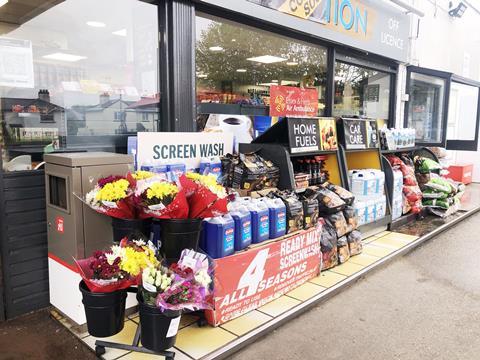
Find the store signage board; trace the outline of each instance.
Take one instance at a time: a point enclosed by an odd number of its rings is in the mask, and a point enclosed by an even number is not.
[[[262,246],[227,257],[215,260],[214,288],[215,288],[213,303],[214,309],[206,312],[206,317],[210,324],[217,326],[259,307],[279,297],[318,275],[320,270],[320,242],[321,226],[297,233],[299,234]]]
[[[182,163],[186,165],[187,169],[198,169],[202,158],[211,157],[219,157],[233,152],[233,134],[220,132],[214,133],[204,133],[182,132],[171,133],[165,132],[139,132],[137,135],[137,165],[139,168],[143,165],[148,164],[162,164]]]
[[[286,86],[272,85],[270,88],[270,116],[285,116],[308,117],[313,117],[317,116],[318,110],[318,93],[317,89],[306,89],[290,86]]]
[[[356,119],[352,119],[342,118],[342,124],[344,133],[345,149],[358,149],[377,148],[379,147],[378,130],[377,120]]]
[[[336,122],[334,118],[319,118],[320,135],[321,151],[330,151],[337,150],[338,146],[337,134],[336,129]]]
[[[259,0],[196,0],[205,3],[226,8],[230,11],[242,13],[272,23],[281,24],[292,29],[334,42],[394,59],[403,62],[408,62],[410,18],[406,12],[383,1],[373,0],[275,0],[268,1]]]
[[[320,147],[320,135],[319,122],[317,118],[288,118],[288,131],[290,151],[292,154],[319,151]]]

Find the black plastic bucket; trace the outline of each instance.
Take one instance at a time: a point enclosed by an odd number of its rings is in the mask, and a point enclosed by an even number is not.
[[[163,351],[172,347],[175,345],[176,337],[180,321],[181,311],[176,311],[166,310],[163,312],[158,308],[144,303],[141,293],[137,293],[137,299],[139,303],[139,311],[141,331],[141,342],[144,347],[150,350],[157,352]]]
[[[82,280],[79,285],[79,288],[82,294],[84,307],[87,321],[87,325],[89,334],[96,337],[106,337],[114,335],[120,332],[124,328],[125,315],[125,311],[127,292],[126,290],[121,290],[108,293],[97,293],[91,292]]]
[[[153,221],[160,224],[160,254],[170,263],[178,261],[183,250],[188,249],[198,250],[200,234],[202,227],[202,219],[154,219]]]
[[[131,235],[139,234],[147,238],[147,240],[150,236],[150,220],[128,219],[124,219],[112,218],[113,241],[118,244],[122,239]]]

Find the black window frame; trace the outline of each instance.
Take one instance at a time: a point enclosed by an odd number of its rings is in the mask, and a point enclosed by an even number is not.
[[[382,56],[366,52],[336,43],[292,29],[282,25],[235,12],[221,7],[213,6],[209,4],[194,1],[195,11],[195,17],[192,26],[195,33],[195,18],[197,15],[205,14],[230,21],[274,34],[286,37],[316,46],[324,47],[327,51],[327,81],[325,103],[325,117],[331,117],[333,112],[335,85],[334,81],[335,71],[335,64],[339,57],[349,59],[341,61],[357,66],[368,68],[372,70],[390,73],[390,97],[388,121],[388,127],[395,127],[396,102],[397,102],[396,86],[398,77],[399,66],[399,62]],[[254,107],[247,108],[241,107],[240,112],[235,114],[246,115],[268,115],[268,107],[259,110]],[[196,104],[195,109],[194,118],[199,114],[205,114],[209,104],[199,106]],[[195,94],[194,102],[196,103],[196,91],[195,74],[194,72],[193,83]],[[194,38],[193,47],[197,46]],[[229,110],[225,107],[225,111]]]
[[[445,80],[445,88],[443,96],[443,117],[441,120],[441,138],[440,142],[420,142],[416,140],[416,146],[433,147],[446,147],[446,137],[448,117],[450,90],[451,73],[415,66],[407,66],[406,89],[406,93],[409,97],[409,101],[405,102],[404,113],[404,126],[405,128],[409,126],[408,121],[409,111],[409,107],[411,103],[410,84],[411,86],[411,74],[416,73],[438,78]]]
[[[446,149],[449,150],[478,151],[478,141],[480,125],[480,82],[476,81],[453,74],[452,74],[450,78],[450,82],[453,83],[454,82],[478,88],[477,109],[476,119],[475,134],[474,140],[446,140]],[[448,123],[448,113],[447,115],[447,125]],[[448,99],[450,101],[450,95]],[[444,130],[447,132],[447,129]]]

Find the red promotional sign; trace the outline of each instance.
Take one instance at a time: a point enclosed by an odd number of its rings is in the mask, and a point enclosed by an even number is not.
[[[55,223],[57,232],[62,233],[63,235],[64,231],[64,221],[63,217],[58,216],[57,218],[56,216]]]
[[[280,86],[274,85],[270,87],[270,116],[285,116],[308,117],[316,117],[318,114],[318,91],[315,89],[304,89],[288,86]]]
[[[320,240],[321,228],[320,227],[307,230],[281,240],[224,258],[215,260],[214,293],[214,310],[208,311],[207,316],[209,323],[215,326],[221,324],[259,307],[288,292],[319,274],[321,253],[320,248]]]

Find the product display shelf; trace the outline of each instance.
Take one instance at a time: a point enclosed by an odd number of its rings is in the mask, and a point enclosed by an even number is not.
[[[389,162],[385,156],[386,155],[390,154],[394,155],[399,154],[408,154],[409,157],[413,159],[416,156],[421,156],[426,157],[438,162],[437,158],[432,151],[426,148],[422,147],[413,147],[413,148],[397,150],[382,150],[382,164],[384,169],[385,175],[386,190],[387,197],[390,203],[393,204],[393,169]],[[421,219],[426,216],[426,211],[422,210],[419,214],[413,214],[409,213],[391,221],[389,228],[391,230],[395,230],[401,226],[413,221]]]
[[[213,103],[197,103],[197,114],[227,114],[236,115],[259,116],[269,116],[269,107],[264,105],[233,104]]]
[[[359,149],[346,149],[344,144],[340,144],[339,148],[339,152],[342,165],[341,166],[344,172],[343,177],[348,180],[348,171],[355,169],[376,169],[384,171],[381,154],[379,148]],[[391,221],[391,211],[390,200],[388,194],[388,190],[385,181],[386,207],[386,213],[385,217],[373,222],[359,226],[359,229],[362,233],[368,235],[366,236],[374,235],[387,229],[389,224]],[[351,190],[347,180],[345,185],[348,190]]]

